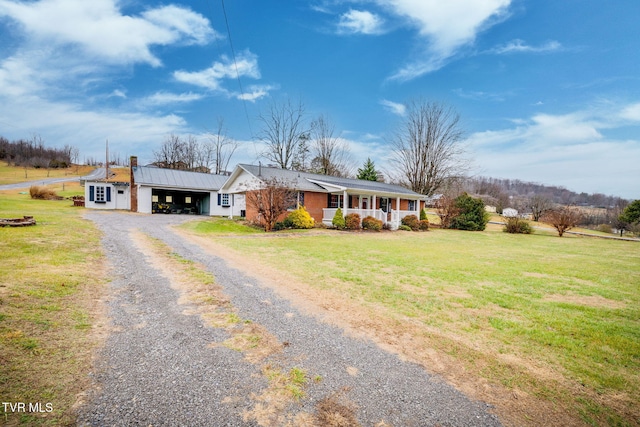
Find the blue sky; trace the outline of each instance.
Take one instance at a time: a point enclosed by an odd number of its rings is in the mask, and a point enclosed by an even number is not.
[[[219,116],[225,120],[229,136],[242,143],[231,162],[257,162],[262,146],[254,139],[262,128],[257,116],[271,104],[288,98],[303,101],[309,120],[324,113],[350,147],[355,168],[369,156],[390,173],[388,144],[403,115],[403,104],[416,97],[450,104],[461,114],[474,174],[560,185],[579,192],[599,192],[634,199],[640,198],[640,35],[637,22],[640,15],[638,0],[579,0],[547,1],[517,0],[225,0],[231,43],[225,22],[222,1],[159,2],[138,0],[0,0],[0,134],[12,140],[39,135],[50,146],[76,145],[82,157],[103,158],[105,140],[120,156],[137,155],[145,163],[170,133],[200,137],[215,129]]]

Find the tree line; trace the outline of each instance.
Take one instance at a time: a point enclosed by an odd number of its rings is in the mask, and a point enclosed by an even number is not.
[[[10,141],[6,138],[0,136],[0,160],[4,160],[10,165],[39,168],[65,168],[76,162],[79,155],[78,148],[70,145],[66,145],[62,148],[53,148],[45,146],[45,141],[38,135],[34,135],[33,138]]]

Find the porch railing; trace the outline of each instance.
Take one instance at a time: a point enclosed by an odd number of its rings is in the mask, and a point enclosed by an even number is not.
[[[368,216],[371,216],[379,220],[383,221],[383,224],[388,224],[393,229],[397,229],[402,219],[403,218],[409,215],[419,215],[419,213],[415,211],[399,210],[393,210],[388,214],[380,209],[375,210],[373,209],[365,209],[349,208],[346,213],[358,213],[362,219]],[[337,210],[337,208],[323,208],[323,224],[330,226]]]
[[[376,210],[372,209],[365,209],[349,208],[347,210],[347,214],[356,213],[360,215],[361,219],[366,217],[371,216],[386,223],[387,221],[387,214],[383,211],[379,209]],[[327,225],[331,225],[333,219],[338,208],[323,208],[323,222]]]

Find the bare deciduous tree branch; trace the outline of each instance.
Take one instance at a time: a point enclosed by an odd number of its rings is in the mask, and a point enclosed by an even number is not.
[[[465,156],[465,148],[463,144],[464,133],[461,127],[459,114],[451,107],[441,103],[418,100],[413,100],[407,107],[407,116],[392,142],[393,152],[392,160],[402,172],[402,179],[413,191],[430,196],[450,178],[464,174],[468,168],[468,161]]]

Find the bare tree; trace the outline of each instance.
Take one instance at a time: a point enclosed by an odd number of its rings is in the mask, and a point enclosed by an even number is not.
[[[290,98],[280,103],[272,103],[268,112],[259,116],[259,120],[263,123],[264,127],[259,135],[259,139],[266,144],[266,150],[263,154],[263,156],[283,169],[291,169],[296,158],[301,137],[307,134],[308,130],[304,122],[305,108],[300,100],[296,106],[292,104]]]
[[[199,166],[202,166],[201,162],[200,149],[200,145],[196,137],[192,135],[188,135],[187,139],[183,141],[183,157],[182,161],[186,164],[186,168],[189,170],[193,170]]]
[[[452,222],[455,217],[459,215],[460,210],[456,204],[456,198],[450,195],[442,195],[435,203],[435,209],[437,214],[440,218],[440,224],[441,228],[450,228]]]
[[[532,216],[534,221],[539,221],[542,216],[554,206],[550,199],[545,196],[539,195],[534,195],[529,201],[528,206],[532,212]]]
[[[267,232],[272,230],[279,217],[286,212],[288,208],[296,203],[297,192],[291,189],[287,183],[274,178],[274,179],[265,180],[259,188],[246,191],[246,200],[247,206],[253,208],[258,215],[258,219]]]
[[[565,232],[575,227],[580,222],[582,215],[578,209],[572,206],[565,206],[553,209],[546,212],[541,219],[550,224],[557,230],[560,237],[562,237]]]
[[[317,119],[312,122],[311,127],[312,152],[313,158],[311,166],[312,172],[325,175],[344,177],[349,176],[351,169],[351,161],[348,144],[338,136],[334,136],[335,127],[327,117],[320,115]]]
[[[465,148],[463,144],[464,133],[461,127],[459,114],[451,107],[441,103],[425,101],[421,99],[410,102],[407,106],[407,115],[399,130],[392,141],[392,161],[400,168],[402,175],[402,179],[413,191],[429,196],[433,195],[449,178],[462,175],[468,170],[469,162],[465,156]]]
[[[208,133],[208,142],[203,144],[202,151],[204,162],[202,163],[211,168],[212,173],[221,174],[227,172],[228,166],[231,158],[239,145],[238,141],[228,137],[226,128],[224,124],[224,119],[220,117],[217,121],[217,131]]]
[[[174,134],[170,134],[165,140],[158,151],[153,150],[154,162],[163,167],[173,169],[179,169],[184,168],[180,163],[184,163],[185,151],[184,143],[180,137]]]

